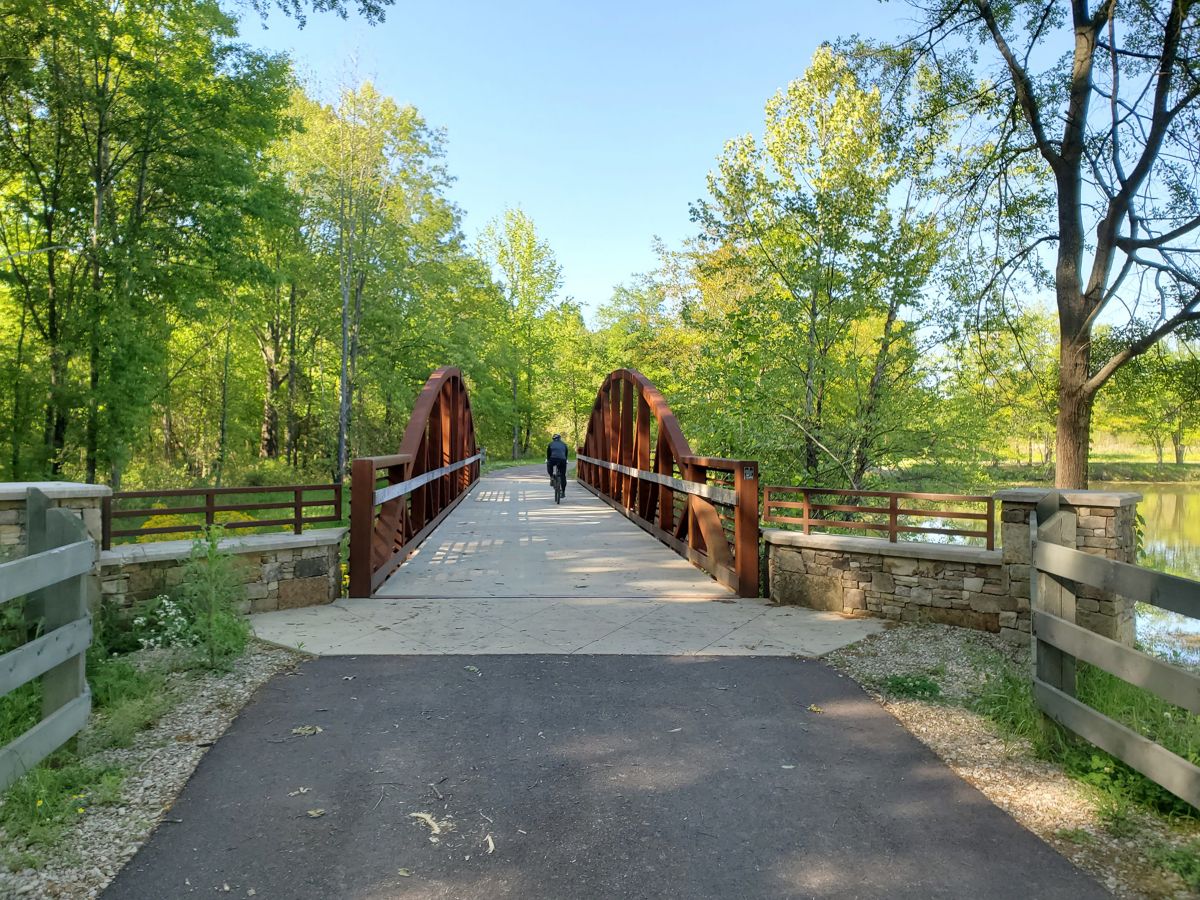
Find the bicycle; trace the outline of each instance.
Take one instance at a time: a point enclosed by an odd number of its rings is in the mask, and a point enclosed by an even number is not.
[[[561,500],[565,493],[566,483],[566,477],[564,471],[559,471],[551,475],[552,485],[553,483],[556,504],[561,504]]]

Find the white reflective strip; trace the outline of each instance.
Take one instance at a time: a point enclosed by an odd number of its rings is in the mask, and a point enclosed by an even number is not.
[[[700,496],[726,506],[737,506],[737,495],[735,491],[720,487],[682,480],[674,477],[629,467],[597,459],[583,455],[577,455],[577,460],[592,464],[646,481],[657,483],[677,491]]]
[[[477,453],[472,457],[426,473],[409,480],[377,490],[374,494],[374,504],[378,505],[410,492],[415,489],[482,459],[482,453]]]

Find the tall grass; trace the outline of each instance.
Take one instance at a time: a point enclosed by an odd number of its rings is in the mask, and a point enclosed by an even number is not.
[[[1102,791],[1119,807],[1121,802],[1131,802],[1165,816],[1200,819],[1200,811],[1110,755],[1052,723],[1036,707],[1030,673],[998,656],[989,661],[993,670],[972,706],[997,724],[1007,734],[1028,740],[1040,756],[1059,762],[1070,775]],[[1177,755],[1200,765],[1200,718],[1096,667],[1080,662],[1077,667],[1077,696],[1080,701],[1158,743]]]

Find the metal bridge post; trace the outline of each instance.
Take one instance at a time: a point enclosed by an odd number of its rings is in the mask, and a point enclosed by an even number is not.
[[[349,577],[349,593],[351,598],[369,598],[372,594],[372,580],[373,570],[371,558],[373,542],[374,515],[375,465],[372,459],[359,458],[352,461],[351,478]]]
[[[743,460],[736,464],[734,474],[734,487],[737,498],[734,534],[734,557],[738,583],[738,593],[745,597],[758,597],[760,593],[759,532],[759,487],[758,466],[756,462]]]

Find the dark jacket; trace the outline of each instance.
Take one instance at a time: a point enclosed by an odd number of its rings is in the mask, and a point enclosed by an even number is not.
[[[568,458],[568,448],[565,442],[560,439],[558,440],[553,440],[548,444],[547,451],[547,461],[557,460],[561,460],[565,462]]]

